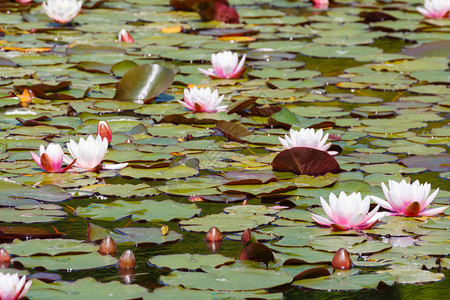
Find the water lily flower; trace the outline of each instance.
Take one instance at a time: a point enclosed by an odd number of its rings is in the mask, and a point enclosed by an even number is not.
[[[210,87],[198,89],[195,85],[189,89],[184,89],[184,102],[179,100],[177,101],[188,109],[197,112],[214,112],[225,111],[227,106],[219,106],[223,99],[224,95],[219,96],[217,88],[212,93]]]
[[[67,147],[70,153],[75,160],[74,166],[82,169],[89,170],[95,170],[99,166],[103,159],[105,155],[108,148],[108,141],[106,137],[102,137],[98,135],[95,139],[90,135],[86,140],[81,137],[78,144],[72,139],[67,143]],[[120,169],[128,165],[128,162],[123,164],[107,165],[102,165],[102,169]],[[68,163],[72,163],[73,161],[71,158],[64,154],[63,160]]]
[[[30,151],[32,157],[38,166],[48,172],[52,172],[61,173],[67,171],[71,167],[74,162],[63,168],[62,167],[64,153],[60,145],[54,143],[50,143],[45,150],[44,145],[40,145],[39,156],[34,153]]]
[[[43,8],[48,17],[59,23],[64,24],[69,22],[75,18],[79,13],[81,9],[83,2],[82,0],[47,0],[47,2],[43,2],[42,5]]]
[[[320,129],[316,131],[311,128],[301,128],[299,131],[291,129],[290,132],[290,136],[286,135],[285,134],[285,138],[278,137],[280,142],[286,149],[290,149],[296,147],[306,147],[328,152],[331,155],[335,155],[339,153],[335,151],[326,151],[331,147],[331,143],[326,144],[329,134],[322,135],[324,130]]]
[[[313,4],[314,8],[319,9],[327,9],[329,5],[329,0],[313,0],[314,6]]]
[[[213,67],[206,70],[199,68],[197,69],[208,77],[215,78],[239,78],[245,70],[244,62],[245,63],[246,56],[245,53],[239,62],[238,58],[238,54],[230,51],[226,51],[211,55],[211,62]]]
[[[130,33],[124,29],[121,29],[118,35],[118,40],[119,42],[134,43],[134,40]]]
[[[425,0],[424,5],[424,7],[417,7],[417,9],[420,13],[426,17],[431,18],[443,18],[449,13],[450,9],[450,1],[448,0]]]
[[[370,197],[366,196],[363,200],[361,194],[354,192],[348,195],[344,192],[341,192],[337,198],[334,193],[330,193],[329,200],[329,205],[321,196],[320,199],[324,211],[331,220],[312,213],[311,218],[320,225],[329,226],[334,230],[345,230],[354,229],[359,230],[371,228],[376,222],[387,214],[387,212],[378,212],[380,205],[376,206],[369,214],[370,202]]]
[[[27,292],[32,284],[31,280],[27,282],[26,277],[27,276],[23,276],[19,281],[19,277],[17,273],[13,274],[4,274],[0,272],[0,300],[15,300],[24,297]]]
[[[386,209],[392,212],[391,215],[401,215],[414,217],[419,216],[433,216],[443,212],[448,206],[429,209],[427,209],[436,196],[440,188],[437,188],[430,196],[431,184],[426,183],[422,184],[417,180],[412,183],[407,183],[404,179],[400,183],[393,180],[389,180],[389,190],[384,183],[381,183],[384,195],[386,200],[380,198],[375,196],[371,196],[372,200]]]
[[[97,135],[101,137],[102,138],[106,138],[109,144],[111,142],[112,138],[112,132],[107,122],[105,121],[99,121],[97,128]]]

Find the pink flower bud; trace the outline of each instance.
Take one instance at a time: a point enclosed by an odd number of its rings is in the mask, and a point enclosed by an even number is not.
[[[105,138],[109,141],[107,142],[110,143],[112,139],[112,133],[110,128],[107,122],[105,121],[99,121],[97,128],[97,135],[99,135],[102,139]]]

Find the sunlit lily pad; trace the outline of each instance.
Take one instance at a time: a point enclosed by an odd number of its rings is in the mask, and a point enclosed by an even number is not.
[[[97,252],[92,252],[88,254],[68,255],[54,256],[41,256],[21,257],[17,257],[12,260],[12,262],[19,263],[28,268],[42,267],[48,270],[79,270],[94,269],[102,267],[107,266],[113,265],[117,263],[117,258],[107,255],[104,256]]]
[[[157,201],[150,200],[136,201],[128,201],[118,200],[112,203],[104,204],[94,203],[86,207],[79,207],[75,210],[75,214],[81,217],[93,219],[108,220],[112,221],[121,219],[126,217],[130,217],[134,220],[144,220],[149,221],[158,220],[162,220],[166,221],[177,218],[189,218],[200,213],[201,210],[194,204],[182,204],[171,200]]]
[[[62,296],[67,299],[94,298],[101,299],[107,297],[113,297],[116,299],[123,299],[138,298],[147,294],[147,289],[136,284],[130,285],[121,284],[117,281],[113,281],[105,283],[98,282],[91,277],[87,277],[74,282],[60,281],[48,284],[42,282],[34,279],[31,290],[27,293],[27,297],[34,299],[61,299]]]
[[[286,273],[270,270],[247,268],[234,268],[226,266],[223,266],[219,269],[208,267],[203,268],[206,273],[200,272],[185,272],[175,271],[167,276],[161,276],[160,280],[166,284],[171,285],[181,285],[187,288],[225,290],[253,290],[281,285],[289,282],[292,280],[291,276]]]
[[[234,261],[234,259],[218,254],[204,255],[192,254],[184,253],[186,254],[165,255],[161,255],[155,256],[149,259],[149,263],[156,266],[164,268],[177,269],[182,269],[193,270],[204,267],[214,267],[230,262]]]

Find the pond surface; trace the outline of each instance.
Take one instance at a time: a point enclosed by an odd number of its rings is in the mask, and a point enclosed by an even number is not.
[[[450,203],[449,115],[450,99],[448,64],[450,32],[450,19],[426,19],[414,9],[422,1],[334,1],[328,9],[317,10],[308,1],[230,1],[240,15],[240,23],[203,22],[196,12],[174,11],[167,1],[128,0],[100,2],[86,1],[80,15],[64,26],[49,21],[38,0],[28,5],[2,1],[0,8],[0,55],[0,245],[12,256],[12,263],[0,271],[36,277],[27,296],[31,299],[101,299],[111,295],[119,299],[231,298],[296,299],[424,298],[433,299],[449,293],[450,210],[433,217],[386,216],[368,230],[335,231],[317,225],[310,217],[311,212],[324,216],[319,197],[328,201],[329,193],[359,193],[384,198],[381,182],[406,180],[430,183],[432,191],[440,188],[432,207],[441,207]],[[104,163],[129,163],[120,171],[45,173],[31,159],[30,150],[38,154],[40,145],[59,143],[68,155],[66,143],[96,133],[98,121],[107,121],[114,133]],[[342,172],[307,175],[273,170],[271,163],[283,149],[279,140],[292,129],[308,128],[323,129],[339,154],[326,160],[337,161]],[[240,79],[208,79],[197,68],[209,69],[211,54],[229,50],[246,55],[246,70]],[[185,88],[193,86],[217,88],[227,112],[192,113],[178,103]],[[242,249],[240,235],[248,227],[256,239],[275,253],[275,261],[267,263],[239,260]],[[149,83],[165,92],[151,101],[134,101],[116,94],[117,82],[129,80],[125,93],[137,94],[135,87],[148,79],[147,71],[157,78]],[[330,265],[336,250],[346,247],[354,264],[351,270],[334,272]],[[226,239],[212,252],[203,238],[211,226],[219,227]],[[97,245],[109,233],[118,245],[117,256],[100,256]],[[117,260],[127,248],[133,251],[136,259],[136,270],[117,270]],[[132,34],[135,43],[118,43],[117,34],[123,27]],[[316,267],[333,275],[312,274],[312,278],[294,276]],[[125,73],[139,65],[144,67],[127,79]],[[162,226],[169,226],[169,235],[161,235]],[[327,164],[323,161],[314,161],[313,168]],[[48,276],[54,284],[36,280]],[[166,75],[174,71],[173,83]]]

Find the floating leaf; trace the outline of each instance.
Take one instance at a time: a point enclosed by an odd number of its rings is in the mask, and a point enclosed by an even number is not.
[[[149,64],[145,65],[140,65],[133,67],[126,72],[119,83],[113,100],[128,101],[132,101],[138,103],[147,103],[167,89],[172,83],[174,79],[174,74],[172,70],[156,64]]]
[[[296,147],[291,149],[285,150],[279,153],[272,162],[272,166],[274,170],[291,172],[300,175],[323,175],[327,173],[338,173],[342,171],[337,162],[331,155],[324,151],[303,147]]]

